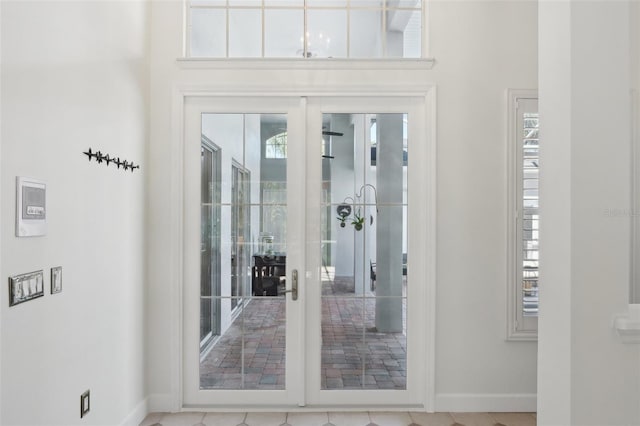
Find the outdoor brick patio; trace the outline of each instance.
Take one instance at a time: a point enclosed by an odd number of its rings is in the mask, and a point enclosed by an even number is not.
[[[322,346],[321,383],[322,389],[406,389],[406,333],[380,333],[375,330],[375,296],[370,293],[363,297],[357,297],[348,289],[354,285],[347,279],[323,280],[322,317]],[[200,384],[202,389],[285,389],[285,299],[262,297],[252,299],[201,363],[201,375]],[[243,328],[244,332],[244,357],[243,352]],[[242,369],[244,363],[244,377]]]

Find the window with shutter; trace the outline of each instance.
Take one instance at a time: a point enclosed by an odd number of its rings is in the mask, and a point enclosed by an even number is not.
[[[538,287],[539,267],[539,123],[537,94],[533,91],[519,91],[511,90],[509,94],[509,136],[508,140],[509,162],[509,226],[508,292],[509,296],[508,317],[508,340],[537,340],[537,322],[539,303],[539,291]]]

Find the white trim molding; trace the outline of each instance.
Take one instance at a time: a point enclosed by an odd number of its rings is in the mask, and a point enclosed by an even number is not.
[[[613,319],[613,327],[617,332],[620,338],[623,343],[640,344],[640,304],[630,304],[628,308],[628,312],[624,314],[615,315]]]
[[[525,324],[525,318],[521,315],[522,287],[521,246],[522,232],[519,228],[521,223],[522,186],[521,167],[522,157],[521,150],[515,142],[521,138],[518,134],[518,101],[523,100],[538,100],[537,90],[525,89],[508,89],[506,93],[506,114],[507,120],[506,147],[506,187],[507,195],[506,266],[506,295],[507,299],[506,308],[506,341],[537,341],[538,336],[537,325]]]
[[[427,348],[422,349],[425,355],[426,383],[424,408],[428,412],[434,412],[436,404],[436,374],[436,339],[437,311],[436,307],[437,293],[437,237],[437,138],[437,87],[433,86],[425,95],[426,117],[427,115],[425,135],[427,135],[426,148],[428,157],[424,165],[428,167],[427,172],[429,179],[426,189],[426,212],[425,224],[427,228],[427,235],[434,236],[421,243],[426,246],[422,248],[427,253],[426,264],[426,285],[424,291],[426,293],[423,297],[426,309],[426,320],[425,327]]]
[[[170,230],[171,250],[170,262],[171,290],[173,304],[170,311],[172,328],[170,332],[171,346],[171,396],[167,411],[181,411],[183,398],[182,373],[183,355],[183,287],[184,265],[183,211],[184,189],[184,105],[186,94],[180,90],[174,87],[173,96],[173,104],[171,157],[172,161],[171,168],[171,217]]]
[[[537,394],[437,394],[435,408],[437,412],[537,412]]]
[[[413,59],[313,59],[255,59],[233,58],[192,58],[184,57],[176,59],[177,66],[184,69],[218,69],[253,70],[257,69],[272,70],[422,70],[429,71],[437,64],[435,58]]]
[[[434,237],[420,243],[427,256],[423,269],[427,278],[426,284],[419,294],[426,312],[425,334],[423,352],[425,356],[424,366],[425,384],[423,405],[425,410],[432,411],[437,408],[435,392],[436,276],[437,233],[436,216],[436,104],[436,86],[423,80],[409,79],[376,85],[365,82],[349,86],[345,84],[336,85],[314,83],[314,79],[309,79],[309,84],[295,86],[295,90],[285,83],[250,86],[234,86],[218,83],[211,85],[175,85],[173,91],[171,157],[171,221],[170,228],[171,264],[171,295],[172,305],[169,313],[172,326],[169,335],[171,351],[171,394],[149,395],[149,411],[181,411],[189,409],[184,406],[183,369],[183,335],[184,317],[183,312],[184,246],[183,220],[184,208],[184,183],[185,103],[187,99],[195,97],[272,97],[276,96],[293,97],[399,97],[424,98],[426,111],[423,123],[426,137],[424,152],[428,155],[424,160],[429,167],[428,174],[429,183],[425,186],[423,199],[415,200],[426,213],[427,234]],[[216,407],[197,407],[207,409]]]
[[[148,413],[167,412],[174,412],[181,411],[181,407],[175,408],[175,399],[174,395],[168,393],[166,394],[152,394],[148,396],[147,401]]]
[[[149,413],[148,398],[146,398],[138,404],[126,418],[122,421],[121,426],[138,426],[145,418]]]

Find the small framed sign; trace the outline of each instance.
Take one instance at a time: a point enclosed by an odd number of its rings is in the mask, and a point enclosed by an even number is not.
[[[46,186],[43,182],[33,179],[25,177],[17,177],[16,182],[16,237],[42,236],[46,234]]]
[[[29,300],[44,296],[43,270],[37,271],[9,277],[9,305],[12,306],[25,302]]]

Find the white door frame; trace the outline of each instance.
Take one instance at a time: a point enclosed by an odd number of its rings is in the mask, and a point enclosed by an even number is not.
[[[435,403],[435,363],[436,277],[436,134],[436,87],[429,84],[417,88],[413,87],[398,91],[397,86],[392,88],[378,87],[374,89],[335,87],[301,89],[294,91],[275,91],[271,87],[263,90],[208,86],[204,87],[178,86],[173,89],[173,108],[171,156],[171,222],[170,226],[171,256],[171,292],[172,308],[169,314],[172,327],[167,336],[171,343],[171,400],[169,404],[174,411],[213,409],[217,407],[184,407],[183,370],[183,342],[184,312],[183,287],[185,270],[184,263],[184,234],[183,229],[185,193],[184,188],[185,102],[192,97],[287,97],[369,97],[424,97],[425,111],[424,121],[420,123],[424,128],[425,144],[416,157],[426,170],[427,178],[423,197],[413,197],[411,203],[419,204],[418,208],[425,213],[423,223],[428,237],[418,242],[418,251],[427,255],[425,261],[411,266],[416,276],[424,277],[425,283],[421,296],[425,310],[423,329],[426,336],[423,340],[425,346],[421,352],[425,355],[424,364],[425,386],[422,405],[424,410],[433,412]],[[366,409],[388,409],[393,407],[377,404]],[[252,406],[244,405],[235,409],[250,410]],[[308,406],[304,409],[317,410],[318,406]],[[234,408],[227,406],[219,410],[228,410]],[[324,405],[322,409],[333,409]]]

